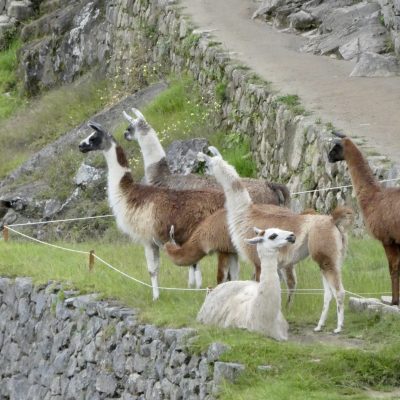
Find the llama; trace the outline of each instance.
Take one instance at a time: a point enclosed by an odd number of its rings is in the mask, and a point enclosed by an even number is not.
[[[175,189],[212,189],[221,191],[221,187],[213,177],[208,176],[171,174],[166,159],[166,154],[154,130],[148,123],[143,115],[139,110],[132,108],[136,118],[131,117],[125,110],[123,114],[129,123],[128,127],[124,135],[127,141],[136,140],[139,144],[143,156],[146,182],[153,185]],[[224,212],[219,212],[208,220],[214,224],[216,231],[213,236],[217,239],[209,247],[193,249],[194,244],[199,242],[192,242],[192,255],[190,264],[182,256],[180,260],[178,255],[180,251],[179,244],[168,243],[167,253],[174,262],[178,265],[186,266],[193,265],[189,270],[189,285],[193,274],[193,269],[199,271],[196,266],[205,255],[219,250],[217,277],[217,284],[226,281],[229,273],[230,279],[238,279],[239,269],[236,251],[230,239]],[[259,179],[242,178],[242,181],[248,190],[254,202],[259,203],[272,204],[289,207],[290,203],[290,195],[286,186]],[[284,272],[283,277],[289,289],[288,301],[289,303],[296,285],[296,276],[293,266],[288,266]]]
[[[328,160],[333,163],[344,160],[347,164],[348,168],[355,191],[356,197],[364,219],[367,230],[372,236],[381,242],[384,248],[388,262],[391,280],[392,294],[392,305],[399,305],[399,284],[400,262],[400,188],[385,188],[377,181],[367,161],[361,152],[351,139],[341,134],[335,134],[341,138],[336,140],[328,155]]]
[[[133,113],[137,116],[136,120],[124,111],[123,114],[129,123],[128,127],[124,134],[125,139],[129,141],[136,140],[139,144],[143,156],[146,182],[151,185],[168,187],[172,189],[212,189],[220,191],[221,187],[213,177],[193,174],[185,175],[171,173],[167,164],[165,152],[154,130],[148,123],[143,115],[139,110],[132,108]],[[290,194],[286,185],[271,183],[265,180],[248,178],[241,178],[243,183],[249,192],[252,199],[255,203],[273,204],[288,207],[290,206]]]
[[[252,246],[248,245],[244,240],[251,237],[253,226],[258,225],[266,228],[275,227],[293,232],[297,236],[295,245],[281,249],[278,255],[278,266],[283,267],[290,263],[296,263],[310,255],[319,265],[322,275],[324,290],[324,302],[321,315],[315,331],[320,331],[325,324],[332,295],[335,297],[337,305],[337,326],[334,332],[338,333],[342,330],[344,321],[344,300],[345,294],[341,278],[341,266],[345,255],[347,244],[346,229],[351,225],[353,217],[353,211],[347,208],[338,207],[329,215],[322,215],[309,213],[303,214],[296,214],[287,209],[271,205],[253,204],[248,192],[243,185],[235,169],[223,160],[217,149],[210,147],[213,158],[199,152],[199,159],[205,161],[208,168],[222,186],[225,193],[228,224],[232,240],[240,255],[253,263],[256,269],[260,269],[260,260],[257,253]]]
[[[197,317],[198,322],[225,327],[245,328],[250,331],[255,331],[278,340],[287,340],[288,334],[288,325],[281,311],[281,290],[277,267],[278,263],[278,249],[290,243],[295,243],[295,235],[291,232],[275,228],[263,230],[254,228],[258,236],[245,241],[250,245],[256,245],[258,254],[261,261],[261,273],[260,282],[248,281],[234,281],[221,284],[207,295]]]
[[[133,179],[124,150],[116,141],[113,136],[96,123],[90,121],[89,126],[95,131],[79,144],[80,151],[84,153],[92,151],[103,151],[108,167],[108,201],[115,216],[118,227],[135,241],[140,242],[144,247],[148,270],[151,278],[154,300],[158,299],[159,295],[158,282],[159,260],[159,246],[155,243],[165,243],[169,238],[169,226],[174,225],[178,244],[186,241],[200,221],[224,206],[224,193],[210,190],[204,191],[199,190],[183,191],[138,184]]]

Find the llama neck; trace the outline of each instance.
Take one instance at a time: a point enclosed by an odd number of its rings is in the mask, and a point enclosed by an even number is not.
[[[345,138],[343,141],[344,151],[345,157],[356,193],[359,203],[362,208],[367,205],[371,196],[373,194],[381,189],[379,184],[375,178],[369,164],[355,144],[349,139]]]
[[[277,252],[269,252],[266,254],[260,255],[261,261],[261,273],[257,291],[257,295],[253,303],[252,311],[253,315],[255,313],[259,316],[268,317],[271,307],[275,310],[280,310],[280,282],[277,267],[278,263]],[[274,303],[277,307],[272,307]]]
[[[237,211],[243,210],[243,208],[247,208],[252,202],[249,194],[247,190],[242,183],[240,178],[235,169],[231,166],[227,164],[222,160],[216,165],[214,167],[214,175],[217,181],[223,188],[225,194],[226,200],[226,204],[228,211],[238,210]]]
[[[112,208],[114,208],[115,204],[118,200],[119,196],[119,186],[122,178],[127,174],[131,174],[128,162],[124,150],[120,146],[115,143],[112,143],[111,147],[107,150],[104,151],[105,158],[107,163],[108,171],[108,191],[109,201]]]
[[[147,178],[148,171],[150,173],[149,169],[152,165],[157,163],[164,159],[165,159],[166,155],[164,150],[154,130],[150,128],[147,133],[138,135],[139,139],[138,139],[141,150],[143,157],[144,164],[146,177]]]
[[[279,276],[277,271],[278,261],[278,253],[275,251],[271,252],[267,252],[261,256],[260,254],[261,263],[260,286],[261,289],[267,286],[270,287],[270,285],[273,280],[277,280],[279,283]]]

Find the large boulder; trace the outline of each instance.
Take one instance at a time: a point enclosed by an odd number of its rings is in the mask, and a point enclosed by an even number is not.
[[[197,159],[197,154],[200,152],[207,152],[208,146],[208,141],[203,138],[194,138],[196,139],[174,141],[169,147],[166,152],[167,162],[171,172],[174,174],[189,174],[198,171],[199,163]]]
[[[104,10],[104,2],[100,0],[82,0],[61,7],[26,26],[22,32],[22,40],[30,40],[22,49],[20,54],[25,91],[32,96],[44,89],[48,89],[60,83],[69,83],[81,75],[82,71],[96,65],[105,69],[107,65],[107,58],[109,54],[110,42]],[[31,39],[36,37],[39,39],[32,41]]]
[[[396,76],[400,75],[400,64],[398,59],[396,56],[385,54],[377,54],[368,52],[361,55],[360,59],[349,76],[354,77],[383,77]]]

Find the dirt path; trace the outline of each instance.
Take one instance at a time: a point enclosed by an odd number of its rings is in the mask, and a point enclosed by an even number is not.
[[[382,154],[400,163],[400,77],[386,78],[350,78],[349,75],[354,66],[352,63],[309,54],[301,53],[296,50],[304,39],[295,35],[277,32],[271,27],[260,21],[251,20],[252,13],[258,5],[250,0],[182,0],[185,11],[200,28],[215,29],[214,35],[216,39],[222,42],[227,49],[238,53],[237,58],[246,64],[262,77],[272,83],[274,88],[285,94],[298,94],[305,107],[325,122],[330,122],[348,134],[366,137],[370,145]]]

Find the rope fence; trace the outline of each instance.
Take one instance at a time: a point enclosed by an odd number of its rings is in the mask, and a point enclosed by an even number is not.
[[[142,281],[126,273],[115,267],[97,255],[94,250],[88,251],[77,250],[49,243],[25,234],[13,228],[18,227],[31,226],[88,220],[114,217],[113,213],[104,215],[63,219],[44,221],[36,221],[16,224],[4,225],[3,230],[3,237],[4,241],[8,241],[10,231],[36,243],[64,251],[85,255],[89,257],[88,267],[89,271],[93,271],[95,259],[108,268],[130,280],[135,282],[152,290],[152,285]],[[343,185],[340,186],[295,192],[291,193],[291,196],[316,192],[321,191],[337,190],[354,186],[352,185]],[[295,289],[294,293],[301,295],[321,295],[324,293],[324,289]],[[173,291],[187,291],[197,292],[210,290],[207,288],[186,288],[164,287],[159,287],[160,290]],[[360,298],[365,298],[364,295],[375,295],[392,294],[389,292],[384,292],[356,293],[346,290],[344,291],[348,294]],[[396,178],[381,180],[380,183],[396,181],[400,180],[400,176]],[[287,289],[282,289],[282,293],[288,293],[292,291]]]
[[[96,254],[94,250],[86,251],[73,249],[53,244],[33,237],[25,234],[13,228],[16,225],[5,225],[3,231],[4,242],[9,240],[9,231],[10,231],[24,238],[45,246],[64,251],[84,255],[89,257],[88,268],[91,273],[94,268],[94,261],[96,260],[108,268],[130,280],[135,282],[152,290],[152,285],[151,285],[124,272],[114,266]],[[285,289],[281,289],[282,293],[294,293],[297,295],[324,295],[324,289],[316,288],[307,288],[305,289],[297,289],[293,290]],[[159,286],[159,290],[172,291],[200,292],[209,291],[209,288],[188,288],[166,287]],[[389,292],[378,292],[356,293],[346,290],[344,291],[348,294],[360,298],[365,298],[366,295],[373,296],[371,295],[380,296],[378,295],[392,294]],[[62,222],[66,221],[71,222],[77,219],[69,219],[67,220],[58,220],[58,222]],[[30,223],[26,225],[35,225],[35,223]],[[51,223],[55,221],[42,221]],[[25,224],[17,224],[17,226],[22,226]],[[81,220],[85,218],[80,218],[76,220]]]

